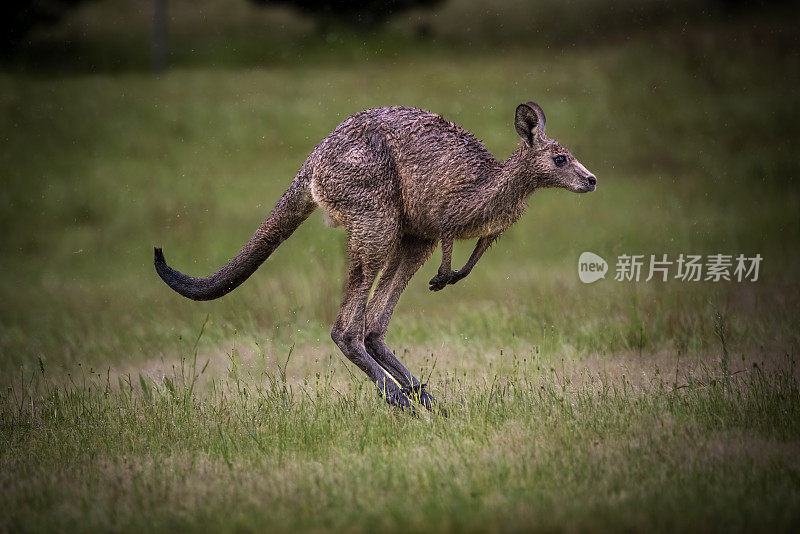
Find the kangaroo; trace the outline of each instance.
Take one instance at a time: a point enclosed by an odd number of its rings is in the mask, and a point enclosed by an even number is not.
[[[384,342],[391,316],[406,285],[441,242],[443,259],[437,273],[429,282],[429,289],[436,292],[466,277],[493,242],[522,216],[528,197],[539,188],[560,187],[580,194],[596,190],[596,179],[565,147],[545,136],[545,114],[539,105],[529,101],[516,107],[514,125],[521,139],[517,150],[503,163],[495,159],[478,139],[455,124],[434,113],[407,107],[387,107],[370,109],[350,116],[313,150],[269,216],[240,251],[225,267],[207,278],[193,278],[168,267],[161,249],[155,247],[155,269],[164,282],[179,294],[198,301],[222,297],[244,282],[317,207],[322,208],[327,223],[345,227],[348,237],[349,271],[341,307],[330,335],[345,356],[358,367],[377,385],[388,404],[413,412],[412,398],[433,412],[447,413],[418,379],[395,356]],[[478,239],[474,250],[462,269],[451,270],[452,247],[455,239]],[[378,278],[372,298],[369,293]]]

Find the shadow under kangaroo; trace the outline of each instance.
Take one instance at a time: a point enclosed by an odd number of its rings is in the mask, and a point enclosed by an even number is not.
[[[341,351],[375,383],[389,404],[413,411],[412,398],[431,410],[446,414],[423,384],[407,370],[384,343],[389,321],[401,294],[411,278],[442,241],[442,261],[436,276],[430,280],[430,290],[438,291],[468,275],[487,248],[523,214],[527,199],[537,188],[558,187],[581,193],[596,190],[596,179],[566,148],[545,136],[545,114],[537,104],[530,102],[517,106],[514,123],[521,140],[519,147],[505,162],[498,162],[473,135],[438,115],[418,109],[400,107],[374,108],[350,116],[313,150],[272,212],[234,259],[208,278],[193,278],[168,267],[160,248],[155,248],[155,269],[163,281],[179,294],[195,300],[209,300],[223,296],[245,281],[294,230],[319,206],[324,212],[328,223],[344,226],[347,232],[350,265],[342,305],[330,335]],[[453,240],[477,238],[477,245],[465,265],[455,272],[451,267]],[[379,276],[372,298],[369,293]]]

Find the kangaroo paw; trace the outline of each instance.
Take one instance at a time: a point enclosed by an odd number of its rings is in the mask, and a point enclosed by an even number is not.
[[[446,275],[438,274],[429,281],[429,289],[432,291],[438,291],[442,289],[447,286],[450,281],[451,277]]]

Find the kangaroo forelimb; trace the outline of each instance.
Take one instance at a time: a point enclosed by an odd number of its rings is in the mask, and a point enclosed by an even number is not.
[[[455,271],[451,269],[453,240],[442,240],[442,250],[443,254],[442,263],[437,274],[429,283],[429,289],[433,291],[438,291],[449,285],[454,284],[468,275],[484,253],[499,236],[499,234],[494,234],[479,239],[470,257],[463,267]]]
[[[499,234],[487,236],[479,239],[469,259],[462,268],[454,272],[448,284],[453,284],[467,276],[483,254],[499,236]]]
[[[429,282],[429,289],[432,291],[438,291],[447,286],[454,273],[451,266],[453,243],[453,238],[446,237],[441,239],[442,251],[442,261],[437,273]]]

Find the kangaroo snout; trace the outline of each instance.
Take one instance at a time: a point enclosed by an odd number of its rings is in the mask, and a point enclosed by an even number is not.
[[[577,174],[577,182],[573,180],[571,185],[567,187],[570,190],[577,193],[586,193],[596,191],[597,178],[592,174],[584,174],[586,175]]]
[[[585,178],[585,179],[588,184],[588,185],[584,192],[592,192],[596,190],[596,188],[597,180],[595,176],[590,174],[590,175]]]
[[[585,193],[595,191],[597,182],[596,176],[578,161],[573,159],[572,164],[568,170],[562,175],[561,182],[561,186],[573,192],[580,193]]]

